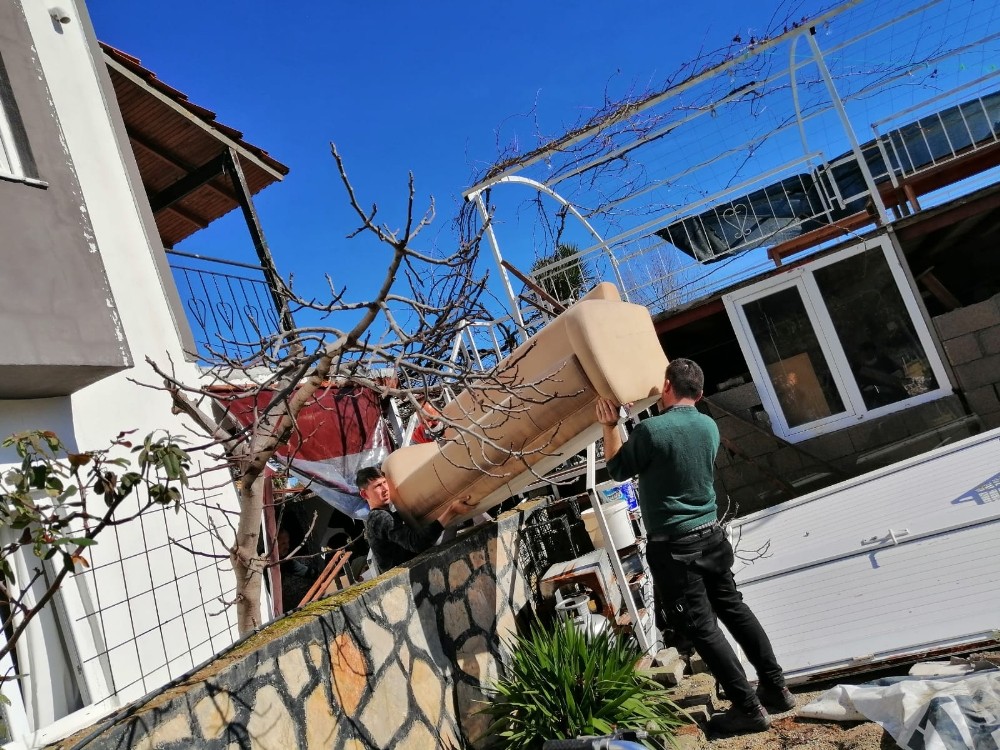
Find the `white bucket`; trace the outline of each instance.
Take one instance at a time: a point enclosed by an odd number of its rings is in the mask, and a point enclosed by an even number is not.
[[[628,514],[628,507],[625,502],[605,503],[601,507],[604,513],[615,549],[620,550],[636,543],[631,521]],[[590,508],[580,513],[586,529],[592,540],[596,549],[603,548],[603,536],[594,509]]]

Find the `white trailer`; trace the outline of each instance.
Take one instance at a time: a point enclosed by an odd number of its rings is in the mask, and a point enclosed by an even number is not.
[[[994,430],[907,460],[734,521],[730,529],[739,556],[735,576],[742,592],[769,634],[789,680],[798,681],[851,668],[972,645],[993,638],[1000,621],[1000,430]]]

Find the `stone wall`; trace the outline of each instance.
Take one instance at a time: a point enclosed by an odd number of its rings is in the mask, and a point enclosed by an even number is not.
[[[516,630],[517,620],[533,613],[533,596],[517,563],[519,530],[525,514],[515,511],[490,524],[474,529],[451,544],[431,550],[403,567],[279,619],[180,683],[140,701],[97,727],[52,747],[94,750],[171,750],[194,747],[210,750],[336,750],[416,750],[483,746],[487,719],[478,712],[485,699],[483,689],[495,680],[502,641]]]
[[[1000,293],[985,301],[964,307],[937,317],[933,321],[957,380],[956,385],[964,394],[970,409],[980,418],[984,430],[1000,427]]]

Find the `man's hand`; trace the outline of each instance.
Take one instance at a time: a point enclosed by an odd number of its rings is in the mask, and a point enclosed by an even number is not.
[[[599,423],[606,426],[614,426],[618,424],[620,411],[620,406],[612,400],[607,398],[599,397],[596,403],[596,416]]]
[[[621,449],[623,444],[620,430],[618,426],[620,406],[614,401],[610,399],[599,397],[596,404],[596,419],[602,424],[603,432],[604,458],[609,463]]]
[[[471,496],[466,496],[454,500],[449,504],[437,519],[443,526],[447,526],[453,519],[459,517],[468,513],[476,508],[478,503],[471,500]]]

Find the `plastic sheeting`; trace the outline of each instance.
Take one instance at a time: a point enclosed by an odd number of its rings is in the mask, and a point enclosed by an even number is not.
[[[860,685],[838,685],[799,710],[799,717],[841,721],[871,720],[882,726],[904,750],[998,750],[1000,746],[1000,670],[990,670],[965,676],[925,678],[908,676],[887,678]]]
[[[863,174],[851,151],[835,157],[812,172],[793,175],[742,196],[720,203],[701,213],[674,222],[655,233],[663,239],[702,263],[713,262],[732,252],[775,245],[863,210],[868,193]],[[1000,128],[1000,92],[992,93],[942,110],[884,133],[877,139],[861,145],[862,154],[876,182],[888,181],[890,170],[897,175],[911,174],[927,167],[956,157],[977,146],[995,141]]]
[[[292,474],[308,486],[312,492],[338,510],[353,518],[364,519],[368,512],[368,506],[359,494],[353,478],[360,467],[381,464],[391,449],[388,429],[383,418],[379,396],[375,391],[359,386],[330,387],[319,390],[304,406],[297,417],[297,428],[286,445],[277,450],[275,461],[287,464]],[[220,404],[244,425],[250,424],[256,414],[265,408],[274,396],[273,392],[265,390],[252,395],[225,393],[217,397]]]

